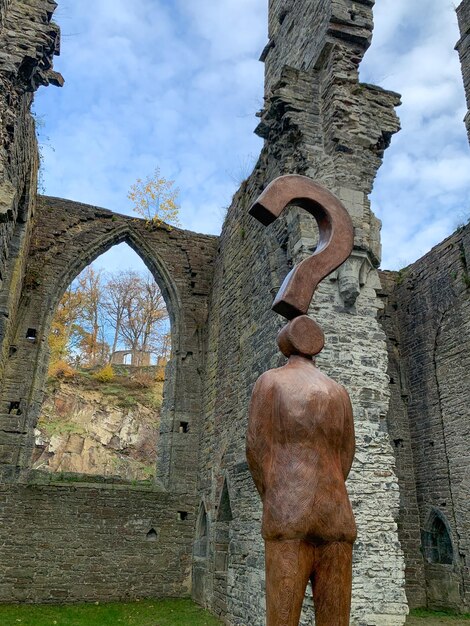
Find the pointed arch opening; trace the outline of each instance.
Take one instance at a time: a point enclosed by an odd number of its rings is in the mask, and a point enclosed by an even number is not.
[[[229,491],[227,482],[227,478],[224,481],[220,499],[217,518],[218,522],[228,523],[232,521],[233,517],[231,504]]]
[[[170,361],[172,346],[172,317],[167,306],[168,289],[159,287],[164,283],[154,267],[153,272],[129,244],[129,236],[117,241],[98,257],[92,252],[93,261],[72,280],[60,297],[60,290],[53,295],[58,304],[52,313],[48,340],[50,357],[45,396],[36,426],[32,468],[57,474],[72,473],[85,474],[127,481],[146,481],[155,479],[157,463],[157,445],[166,381],[166,365]],[[76,269],[69,267],[61,278],[61,285]]]
[[[437,509],[433,509],[430,513],[426,527],[423,533],[423,549],[424,555],[428,563],[450,565],[454,562],[454,551],[451,536],[450,527],[444,514]]]
[[[229,563],[230,526],[233,519],[232,508],[227,477],[225,477],[222,488],[217,513],[215,535],[215,543],[214,570],[216,574],[217,583],[224,588],[226,587],[226,576],[228,571]]]
[[[209,522],[206,508],[204,502],[201,502],[197,521],[196,532],[196,537],[194,547],[194,556],[197,558],[205,558],[208,556],[209,544]]]

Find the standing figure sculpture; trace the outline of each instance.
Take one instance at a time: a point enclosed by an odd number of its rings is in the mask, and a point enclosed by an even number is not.
[[[355,447],[353,415],[347,390],[317,370],[314,358],[324,347],[324,335],[317,323],[305,315],[318,283],[347,259],[353,247],[353,227],[347,211],[333,195],[309,179],[301,176],[285,176],[274,180],[249,212],[265,225],[275,220],[288,204],[294,203],[310,212],[317,220],[320,236],[316,252],[293,269],[286,278],[272,308],[290,320],[278,335],[278,347],[289,360],[285,366],[265,372],[255,384],[251,401],[247,439],[247,459],[256,486],[263,502],[262,535],[265,541],[267,626],[298,626],[308,580],[312,585],[316,626],[347,626],[349,622],[352,578],[352,549],[356,536],[356,526],[345,484],[353,459]]]

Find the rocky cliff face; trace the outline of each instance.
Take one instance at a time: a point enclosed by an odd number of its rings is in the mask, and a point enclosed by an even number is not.
[[[87,374],[80,374],[69,380],[53,380],[49,382],[41,415],[35,432],[36,440],[34,459],[34,468],[54,472],[71,472],[107,476],[116,476],[128,480],[143,480],[155,476],[156,449],[159,426],[161,395],[161,382],[144,388],[134,381],[124,378],[108,383],[100,383]]]

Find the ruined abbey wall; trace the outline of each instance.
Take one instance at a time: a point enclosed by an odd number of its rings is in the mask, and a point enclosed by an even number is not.
[[[470,392],[470,298],[470,227],[466,225],[422,258],[401,272],[385,276],[384,286],[389,295],[384,324],[389,338],[391,387],[394,398],[389,416],[389,427],[394,444],[401,490],[401,537],[408,565],[424,572],[427,605],[435,608],[450,607],[467,612],[470,605],[470,580],[469,576],[470,554],[470,515],[469,500],[470,478],[468,448],[470,429],[468,418],[468,400]],[[443,531],[441,537],[436,536],[436,518]],[[419,519],[412,526],[408,522],[417,512]],[[421,544],[421,564],[416,549]],[[447,545],[446,551],[442,553],[442,545]],[[417,529],[421,529],[421,537],[417,536]]]
[[[0,0],[0,150],[0,367],[0,378],[3,372],[14,330],[14,321],[21,292],[26,256],[24,252],[29,244],[32,220],[36,203],[37,175],[39,161],[34,122],[30,112],[34,92],[39,86],[51,83],[60,84],[62,78],[52,70],[52,59],[59,49],[59,28],[50,21],[56,5],[50,0],[32,0],[26,4],[7,0]]]
[[[254,382],[264,370],[283,364],[274,339],[284,320],[270,310],[273,298],[289,269],[314,250],[317,234],[312,217],[293,207],[267,229],[248,216],[249,207],[269,182],[282,173],[299,173],[312,177],[341,198],[353,220],[356,246],[350,259],[318,287],[310,312],[325,330],[326,346],[317,361],[322,370],[347,387],[353,401],[358,449],[348,485],[360,532],[355,549],[352,624],[403,624],[408,606],[448,606],[468,610],[468,492],[466,399],[468,395],[468,288],[469,230],[467,226],[403,272],[377,274],[380,257],[380,224],[371,211],[368,197],[384,153],[399,125],[394,109],[401,102],[397,94],[358,82],[358,65],[372,38],[372,0],[269,0],[269,39],[262,55],[266,71],[265,101],[256,132],[265,140],[258,164],[233,199],[220,239],[165,227],[149,229],[142,221],[88,205],[36,195],[38,153],[30,107],[35,88],[50,83],[60,85],[63,79],[52,70],[52,56],[59,51],[59,30],[51,21],[55,5],[52,0],[0,0],[0,379],[0,565],[0,602],[100,600],[191,595],[232,625],[262,626],[264,618],[264,553],[260,533],[261,505],[245,461],[245,436],[248,404]],[[33,429],[41,407],[48,358],[47,337],[53,311],[66,286],[89,263],[114,244],[126,242],[141,256],[161,286],[171,318],[173,351],[168,368],[159,447],[159,478],[154,488],[78,483],[43,484],[29,471]],[[462,36],[458,44],[466,87],[469,94],[469,0],[464,0],[458,10]],[[309,624],[313,608],[307,599],[302,625]],[[190,431],[180,433],[182,421]]]
[[[393,443],[400,488],[399,538],[405,553],[408,600],[411,606],[448,607],[465,612],[469,610],[469,565],[470,513],[468,505],[469,482],[467,441],[469,437],[468,400],[470,394],[469,361],[469,280],[470,228],[468,224],[458,228],[454,234],[410,266],[398,272],[381,272],[385,307],[380,316],[383,327],[387,335],[391,401],[387,420],[389,433]],[[461,37],[456,47],[459,53],[468,105],[470,109],[470,0],[464,0],[457,9]],[[470,110],[465,118],[470,140]]]
[[[34,92],[40,85],[61,84],[63,79],[52,70],[52,56],[59,51],[59,30],[51,21],[56,4],[50,0],[0,1],[0,111],[1,117],[0,178],[1,304],[0,335],[1,355],[0,424],[0,470],[1,566],[0,601],[69,601],[186,595],[190,594],[191,548],[195,522],[194,505],[197,481],[198,437],[207,312],[217,238],[175,229],[147,227],[144,221],[114,214],[110,211],[65,200],[37,197],[38,150],[30,108]],[[82,269],[111,246],[124,241],[134,248],[151,270],[164,293],[171,320],[173,349],[165,392],[159,454],[159,482],[153,490],[102,484],[41,484],[30,471],[33,432],[41,407],[48,361],[47,338],[54,309],[67,286]],[[181,420],[190,426],[188,432],[180,433]]]
[[[4,434],[0,444],[0,470],[5,478],[9,476],[27,478],[33,445],[34,430],[42,403],[44,385],[48,363],[48,339],[52,316],[63,293],[74,278],[95,258],[117,243],[126,242],[140,255],[158,282],[166,301],[171,323],[173,348],[162,411],[159,461],[161,481],[174,492],[195,494],[196,484],[197,451],[206,319],[217,237],[200,235],[175,228],[150,227],[142,220],[115,214],[107,210],[59,199],[39,197],[14,337],[10,345],[8,361],[4,372],[0,403],[1,410],[0,427]],[[188,423],[188,433],[179,433],[180,422]]]
[[[191,586],[191,549],[194,533],[194,512],[191,498],[168,493],[161,489],[113,485],[72,483],[48,484],[0,485],[1,570],[0,587],[0,602],[53,602],[114,601],[140,598],[179,597],[189,595]],[[188,514],[182,520],[180,512]]]

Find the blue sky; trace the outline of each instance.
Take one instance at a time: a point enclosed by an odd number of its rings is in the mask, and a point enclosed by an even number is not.
[[[218,234],[233,193],[251,170],[263,143],[253,133],[263,94],[263,64],[257,60],[267,40],[267,0],[109,0],[60,0],[56,18],[62,29],[62,52],[54,64],[66,79],[65,87],[41,89],[36,98],[35,110],[43,121],[44,187],[48,194],[99,205],[126,214],[132,210],[126,194],[131,184],[160,166],[162,174],[175,181],[180,190],[182,226],[195,231]],[[403,93],[403,105],[399,109],[403,130],[395,137],[379,173],[372,197],[373,209],[383,221],[383,268],[399,268],[418,258],[470,217],[470,152],[462,119],[466,109],[458,56],[453,48],[459,36],[452,2],[427,0],[425,12],[418,10],[421,3],[407,0],[378,0],[375,12],[376,29],[373,43],[361,67],[361,79]],[[99,264],[111,270],[136,263],[133,251],[116,247],[100,258]]]

